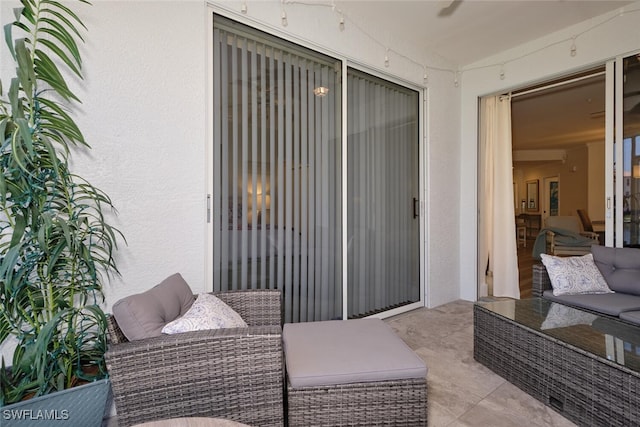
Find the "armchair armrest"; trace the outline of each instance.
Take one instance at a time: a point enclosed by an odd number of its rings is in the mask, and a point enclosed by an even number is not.
[[[582,235],[596,241],[599,241],[599,237],[597,233],[594,232],[584,231],[579,233]]]
[[[543,291],[552,289],[551,283],[546,267],[542,264],[537,263],[532,266],[532,297],[542,297]]]

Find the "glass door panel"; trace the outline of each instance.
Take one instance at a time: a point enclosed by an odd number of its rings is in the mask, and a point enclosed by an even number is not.
[[[336,70],[342,69],[339,61],[215,15],[214,19],[213,46],[214,79],[213,174],[213,290],[260,289],[282,289],[285,322],[293,322],[334,319],[342,317],[342,202],[341,79]]]
[[[419,128],[419,96],[417,92],[350,68],[347,76],[348,154],[348,225],[348,318],[362,317],[420,301],[419,252],[418,154]]]
[[[623,85],[622,103],[623,135],[623,202],[622,211],[623,233],[623,246],[640,247],[640,60],[637,54],[622,59]]]

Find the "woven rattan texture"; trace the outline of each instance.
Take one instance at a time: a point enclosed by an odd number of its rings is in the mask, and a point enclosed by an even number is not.
[[[558,339],[536,332],[517,323],[506,319],[476,304],[474,308],[474,359],[575,423],[584,426],[640,426],[640,377],[638,373],[570,346]]]
[[[249,328],[209,330],[162,336],[138,341],[117,343],[123,338],[112,318],[110,324],[111,344],[105,357],[111,380],[119,426],[124,427],[148,421],[191,416],[220,417],[254,426],[280,426],[284,425],[282,340],[280,292],[272,290],[233,291],[230,295],[219,294],[230,306],[240,313],[248,324]]]
[[[532,297],[542,297],[543,291],[552,289],[551,281],[544,265],[542,264],[534,264],[532,267]]]
[[[427,385],[425,377],[420,379],[399,380],[315,387],[293,388],[288,385],[288,419],[290,427],[317,426],[371,426],[388,425],[414,427],[427,426]]]

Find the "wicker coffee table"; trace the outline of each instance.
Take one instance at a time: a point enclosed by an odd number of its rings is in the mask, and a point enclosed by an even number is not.
[[[608,317],[604,317],[539,298],[484,303],[477,303],[474,307],[474,358],[480,363],[577,424],[587,426],[640,426],[640,328]]]

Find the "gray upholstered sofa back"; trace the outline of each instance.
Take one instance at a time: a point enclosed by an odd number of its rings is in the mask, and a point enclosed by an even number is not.
[[[627,294],[640,295],[640,249],[630,248],[614,248],[594,245],[591,249],[594,259],[596,265],[603,275],[608,285],[613,291]]]

